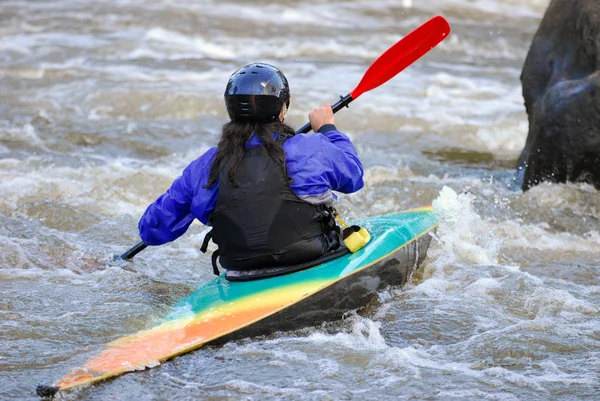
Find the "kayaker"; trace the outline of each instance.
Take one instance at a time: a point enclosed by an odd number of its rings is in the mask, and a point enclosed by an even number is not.
[[[140,236],[146,245],[160,245],[174,240],[184,233],[195,218],[212,228],[203,245],[204,251],[210,238],[218,245],[218,253],[213,254],[213,265],[217,273],[217,260],[228,272],[296,265],[317,259],[337,249],[340,243],[335,222],[330,208],[335,197],[332,191],[351,193],[363,188],[363,167],[349,138],[336,128],[331,106],[326,104],[311,111],[309,117],[314,134],[294,134],[294,130],[284,122],[290,103],[290,92],[287,79],[278,68],[265,63],[253,63],[243,67],[232,74],[227,84],[224,95],[226,107],[231,121],[224,125],[219,143],[188,165],[167,191],[148,207],[139,223]]]

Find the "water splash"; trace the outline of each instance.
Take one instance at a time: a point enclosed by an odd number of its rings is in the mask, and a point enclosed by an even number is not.
[[[433,248],[432,252],[437,265],[443,266],[454,263],[475,264],[482,264],[489,265],[498,263],[498,253],[501,243],[500,239],[494,235],[489,223],[485,222],[474,210],[472,204],[476,197],[469,193],[458,194],[451,188],[444,186],[440,192],[439,197],[433,201],[432,205],[439,218],[439,225],[434,237],[441,246],[437,253]]]

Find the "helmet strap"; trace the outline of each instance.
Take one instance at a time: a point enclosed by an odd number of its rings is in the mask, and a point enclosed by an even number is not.
[[[287,114],[288,108],[286,104],[284,103],[280,112],[279,119],[282,123],[283,122]]]

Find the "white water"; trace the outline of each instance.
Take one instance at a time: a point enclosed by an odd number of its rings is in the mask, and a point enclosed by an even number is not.
[[[454,31],[441,45],[382,87],[365,94],[335,117],[338,126],[352,137],[366,168],[364,191],[340,198],[339,210],[349,220],[433,203],[441,218],[423,270],[407,288],[384,290],[370,307],[325,326],[209,347],[183,356],[157,367],[66,394],[63,399],[183,399],[280,399],[567,400],[600,398],[598,379],[600,368],[599,198],[595,189],[577,185],[541,185],[524,194],[513,185],[514,164],[525,141],[527,126],[519,80],[521,65],[548,1],[319,1],[284,3],[233,1],[65,1],[4,1],[0,3],[0,201],[0,371],[0,399],[33,399],[36,384],[51,382],[83,362],[111,340],[151,326],[180,298],[211,278],[210,261],[197,250],[206,229],[197,223],[177,242],[143,251],[131,264],[106,264],[109,255],[121,253],[138,241],[136,225],[142,212],[194,158],[215,144],[226,114],[221,95],[228,76],[243,63],[261,60],[281,66],[291,83],[293,97],[288,121],[296,127],[304,124],[309,109],[351,91],[374,59],[405,34],[435,14],[448,17]]]

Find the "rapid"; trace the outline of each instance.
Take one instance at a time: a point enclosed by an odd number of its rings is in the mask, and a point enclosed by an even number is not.
[[[290,2],[193,0],[3,0],[0,4],[0,328],[0,400],[36,400],[35,385],[52,382],[100,351],[109,341],[155,325],[175,302],[212,278],[211,259],[198,251],[206,228],[198,223],[176,242],[144,250],[131,263],[109,261],[138,242],[137,223],[146,206],[157,198],[191,161],[215,144],[227,116],[222,97],[228,76],[243,64],[260,60],[278,66],[289,78],[292,96],[287,122],[296,128],[306,123],[308,111],[324,102],[334,102],[354,88],[370,64],[394,42],[436,14],[444,15],[452,26],[451,36],[405,71],[336,114],[336,125],[351,137],[365,166],[365,189],[353,195],[340,195],[337,207],[347,221],[432,204],[441,217],[424,266],[408,286],[382,291],[367,308],[349,312],[343,320],[315,327],[201,348],[155,367],[60,395],[65,400],[267,400],[600,400],[600,196],[587,185],[540,185],[523,194],[515,180],[515,166],[528,129],[519,78],[521,67],[548,0],[363,0]]]

